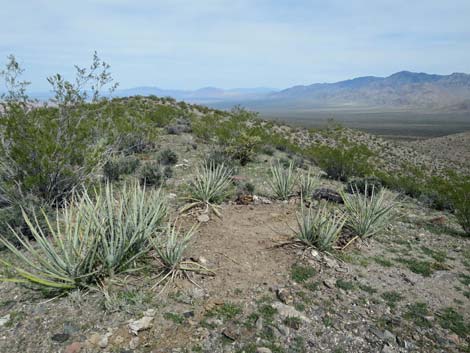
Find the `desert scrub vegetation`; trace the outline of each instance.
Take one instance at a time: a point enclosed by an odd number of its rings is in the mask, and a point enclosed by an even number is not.
[[[284,168],[280,163],[273,163],[270,168],[270,177],[268,181],[270,187],[275,197],[281,200],[287,200],[293,195],[293,191],[296,183],[297,177],[295,173],[293,164],[291,162],[288,167]]]
[[[319,186],[320,182],[320,178],[319,174],[315,173],[310,169],[305,173],[300,174],[299,180],[299,184],[300,194],[302,198],[307,200],[311,198],[315,189]]]
[[[151,238],[152,246],[157,256],[156,257],[162,269],[161,273],[159,275],[160,278],[153,287],[156,287],[168,279],[167,284],[170,283],[179,276],[184,275],[190,280],[188,273],[193,272],[202,272],[206,274],[212,274],[212,271],[200,264],[194,261],[184,259],[185,252],[189,246],[189,242],[197,230],[197,226],[194,226],[185,231],[180,228],[178,228],[175,222],[169,222],[166,228],[156,237]],[[162,288],[165,289],[166,285]]]
[[[22,214],[36,244],[28,241],[22,234],[12,231],[17,240],[23,246],[24,251],[20,250],[11,242],[0,235],[0,242],[14,255],[15,263],[2,262],[12,275],[0,280],[27,283],[63,290],[86,286],[104,277],[127,271],[135,267],[137,260],[147,252],[150,240],[160,228],[167,211],[167,207],[160,191],[148,191],[136,184],[124,187],[119,193],[115,193],[111,185],[107,183],[104,188],[96,191],[92,196],[85,189],[81,195],[74,195],[64,208],[57,210],[55,221],[43,214],[47,228],[42,229],[36,216],[31,219],[26,213]]]
[[[369,159],[375,155],[364,145],[356,145],[343,141],[340,145],[333,147],[323,145],[310,148],[308,153],[319,167],[323,169],[328,176],[332,179],[343,181],[347,181],[352,177],[361,177],[370,173],[371,169]]]
[[[313,247],[321,251],[327,251],[331,250],[338,239],[342,229],[346,221],[346,217],[342,213],[332,211],[326,204],[317,209],[310,207],[306,208],[301,204],[301,210],[297,214],[297,230],[295,233],[297,239],[302,243],[308,247]]]
[[[340,194],[343,199],[347,215],[346,226],[354,232],[358,236],[362,238],[368,238],[378,234],[387,228],[393,219],[393,210],[396,205],[395,197],[391,193],[384,189],[375,192],[373,185],[368,192],[369,186],[365,185],[365,193],[361,193],[357,188],[351,195],[341,190]]]
[[[189,185],[189,191],[190,195],[188,199],[191,203],[182,208],[181,212],[184,212],[194,207],[201,206],[205,206],[207,210],[211,209],[216,215],[220,216],[220,213],[217,209],[217,204],[221,203],[228,195],[231,184],[231,179],[232,171],[223,164],[215,165],[211,162],[207,163],[203,163],[197,167],[194,179]]]

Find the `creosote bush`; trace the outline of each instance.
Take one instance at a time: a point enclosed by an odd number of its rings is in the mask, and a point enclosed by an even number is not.
[[[170,149],[166,149],[162,151],[161,151],[158,158],[158,161],[162,164],[166,166],[167,165],[175,165],[178,161],[178,157],[176,153],[172,150]]]
[[[302,204],[300,213],[297,214],[297,223],[298,229],[296,233],[296,236],[298,240],[307,246],[316,248],[321,251],[326,251],[331,250],[338,238],[345,223],[346,219],[345,215],[338,212],[334,212],[325,205],[321,206],[318,210],[311,207],[306,209]]]
[[[105,179],[111,181],[115,181],[120,179],[124,175],[130,175],[136,171],[140,164],[140,160],[133,156],[122,156],[118,157],[109,159],[104,163],[103,168],[103,172]]]
[[[340,192],[343,199],[346,210],[347,216],[346,226],[352,230],[356,235],[362,238],[367,238],[376,235],[386,229],[390,224],[393,219],[393,210],[396,205],[395,197],[390,194],[387,190],[383,189],[376,192],[372,186],[370,192],[367,184],[365,187],[366,192],[362,193],[357,189],[351,194],[341,191]]]

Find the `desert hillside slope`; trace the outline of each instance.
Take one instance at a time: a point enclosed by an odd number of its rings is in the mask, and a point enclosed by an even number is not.
[[[58,250],[69,229],[78,229],[73,239],[78,245],[78,262],[89,265],[93,274],[70,281],[59,276],[34,277],[50,257],[48,250],[35,259],[26,244],[0,249],[0,353],[93,353],[97,352],[168,353],[244,353],[469,352],[470,337],[470,237],[445,188],[438,194],[436,186],[451,183],[445,171],[449,168],[468,176],[468,166],[460,160],[420,150],[423,146],[407,145],[334,124],[324,129],[304,129],[257,119],[256,115],[240,108],[227,112],[159,97],[127,97],[99,103],[101,118],[108,123],[95,141],[96,124],[91,137],[105,153],[88,176],[91,211],[84,216],[66,203],[58,205],[59,219],[55,223],[55,209],[44,208],[52,227],[68,224],[52,242],[50,234],[36,242],[31,239],[32,249],[41,249],[43,242]],[[138,210],[127,224],[117,217],[122,211],[151,209],[158,201],[165,204],[164,216],[152,234],[140,244],[134,259],[107,272],[104,265],[112,255],[102,256],[103,247],[119,229],[125,234],[152,227],[147,218],[145,225]],[[347,199],[363,200],[371,213],[369,200],[383,198],[386,215],[367,236],[352,224],[361,217],[344,203]],[[11,215],[13,202],[0,199],[1,239],[14,239],[3,220],[17,221],[21,212]],[[220,183],[221,192],[207,200],[195,191],[204,173]],[[302,225],[321,239],[308,242],[300,236]],[[103,139],[117,127],[117,138],[102,149]],[[15,230],[30,238],[28,225],[12,223]],[[337,224],[338,233],[319,225],[317,233],[309,224]],[[179,249],[183,249],[177,262],[164,262]],[[136,208],[122,206],[137,196],[141,197]],[[12,266],[30,261],[27,273]],[[89,243],[84,242],[86,230],[101,230],[91,234]],[[37,111],[49,119],[55,110]],[[84,111],[98,112],[96,105],[85,106]],[[84,261],[96,253],[101,255],[90,263]],[[103,199],[95,190],[109,191]],[[48,229],[42,221],[32,227]],[[15,251],[27,257],[22,263]],[[225,177],[215,176],[216,172],[226,171]],[[83,229],[73,227],[83,221]],[[83,252],[82,245],[94,251]],[[64,209],[73,215],[67,219]],[[75,259],[73,251],[66,254]]]

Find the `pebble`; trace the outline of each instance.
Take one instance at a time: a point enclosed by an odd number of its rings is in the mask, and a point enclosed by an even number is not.
[[[325,279],[323,282],[326,287],[331,289],[335,287],[336,283],[336,280],[333,278],[327,278],[329,279]]]
[[[152,327],[152,325],[153,317],[147,316],[145,316],[139,320],[134,321],[130,323],[128,325],[130,332],[137,336],[138,332],[146,330]]]
[[[81,343],[79,342],[73,342],[65,348],[65,353],[79,353],[82,347]]]
[[[139,347],[140,341],[139,337],[134,337],[130,340],[129,347],[132,350],[134,350]]]
[[[10,314],[8,314],[0,318],[0,327],[4,326],[4,325],[10,321]]]
[[[206,223],[209,222],[210,219],[208,215],[206,214],[202,214],[197,217],[198,222],[202,223]]]
[[[257,347],[256,353],[272,353],[272,352],[269,348],[265,347],[259,347],[258,349]]]

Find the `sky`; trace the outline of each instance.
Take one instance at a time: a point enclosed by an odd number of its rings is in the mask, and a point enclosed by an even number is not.
[[[455,72],[470,72],[470,0],[464,0],[191,0],[83,0],[79,1],[49,0],[0,0],[0,63],[3,67],[8,54],[14,54],[25,70],[25,78],[32,82],[31,91],[48,90],[47,77],[58,72],[72,79],[75,65],[88,66],[95,49],[101,58],[110,64],[113,76],[122,88],[142,86],[156,86],[162,88],[192,89],[209,86],[226,88],[247,87],[262,87],[285,88],[294,85],[336,81],[366,75],[385,76],[403,70],[443,74]]]

